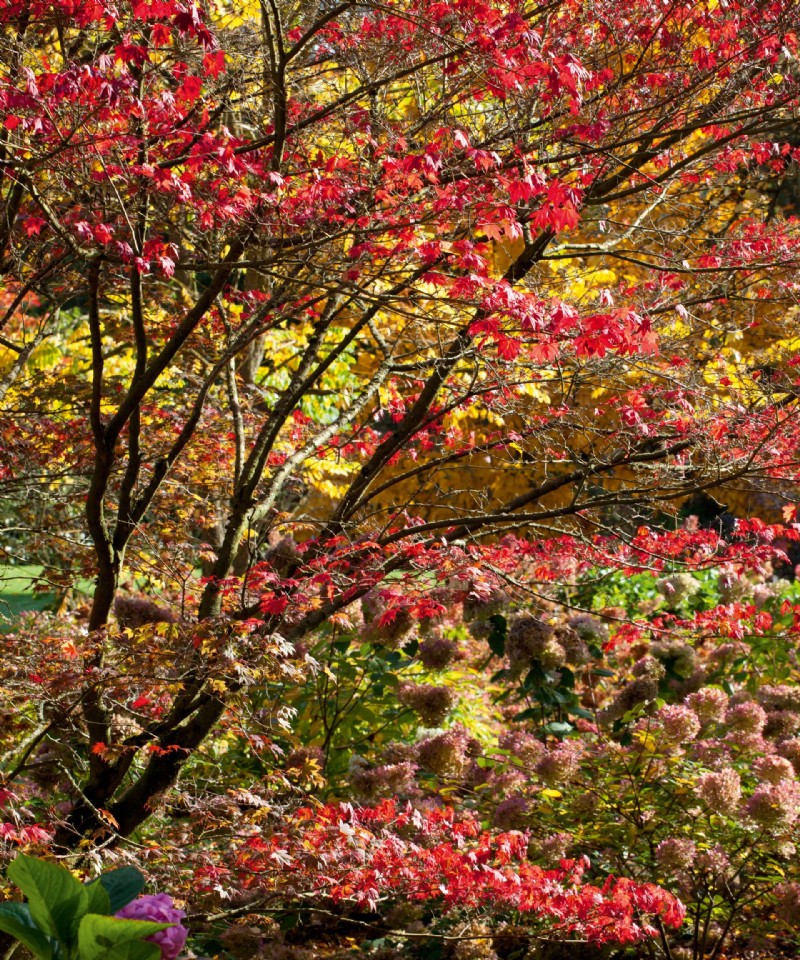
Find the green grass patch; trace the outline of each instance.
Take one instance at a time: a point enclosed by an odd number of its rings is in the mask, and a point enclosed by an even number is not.
[[[28,611],[45,609],[56,601],[56,593],[52,591],[35,592],[34,589],[38,582],[43,568],[35,565],[0,565],[0,631],[5,632],[12,629],[20,614]]]
[[[30,611],[37,611],[54,607],[58,599],[57,590],[48,587],[47,583],[42,578],[43,567],[38,565],[10,564],[0,564],[0,632],[7,632],[12,629],[21,614]],[[79,581],[74,588],[76,592],[88,594],[91,590],[91,583],[87,581]]]

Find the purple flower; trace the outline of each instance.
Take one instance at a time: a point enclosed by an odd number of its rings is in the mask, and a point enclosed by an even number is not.
[[[185,945],[188,933],[187,929],[181,924],[181,920],[186,916],[185,912],[175,907],[172,899],[168,894],[142,895],[117,912],[116,917],[123,919],[143,920],[174,925],[154,934],[146,939],[157,944],[161,951],[161,960],[176,960]]]

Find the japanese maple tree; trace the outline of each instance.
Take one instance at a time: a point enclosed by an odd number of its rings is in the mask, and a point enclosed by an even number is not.
[[[757,530],[722,543],[716,531],[639,531],[691,493],[735,483],[779,497],[796,477],[796,355],[784,322],[797,297],[798,230],[794,219],[771,215],[757,188],[760,175],[790,173],[799,159],[792,138],[798,104],[796,0],[673,2],[559,0],[539,5],[503,0],[291,3],[151,2],[0,0],[1,43],[0,392],[3,445],[0,456],[11,555],[94,582],[85,636],[39,638],[12,672],[15,698],[44,697],[46,708],[9,768],[12,785],[44,736],[70,753],[71,793],[54,840],[63,849],[110,832],[127,837],[145,821],[197,751],[252,688],[301,677],[303,642],[366,595],[374,601],[376,629],[395,635],[460,603],[558,578],[583,565],[755,562],[769,549]],[[126,595],[136,575],[159,585],[171,609]],[[736,365],[736,339],[762,330],[758,363]]]

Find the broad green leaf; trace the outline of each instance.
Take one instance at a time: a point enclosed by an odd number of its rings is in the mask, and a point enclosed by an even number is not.
[[[112,952],[107,955],[107,960],[160,960],[161,952],[157,944],[141,940],[134,940],[118,945]]]
[[[149,960],[150,956],[156,957],[160,951],[156,944],[142,944],[149,951],[143,954],[141,949],[131,947],[136,942],[143,942],[144,938],[172,926],[170,924],[124,919],[93,914],[86,914],[79,925],[78,938],[80,960]],[[156,954],[148,949],[155,946]]]
[[[505,646],[507,634],[507,622],[505,617],[499,614],[494,614],[489,618],[489,622],[492,626],[491,632],[487,640],[489,646],[493,655],[501,658],[505,656]]]
[[[89,897],[85,887],[64,867],[19,853],[8,869],[8,876],[26,895],[32,919],[43,933],[69,947],[76,919],[87,912]]]
[[[108,895],[110,902],[110,907],[107,912],[114,914],[128,904],[140,894],[145,884],[145,879],[142,873],[132,866],[125,866],[102,874],[98,880]],[[93,914],[103,912],[98,910],[92,910]]]
[[[98,879],[85,885],[88,897],[88,906],[87,913],[105,915],[112,913],[110,896],[105,887]]]
[[[0,931],[9,934],[24,945],[39,960],[50,960],[53,953],[53,945],[49,938],[36,927],[31,917],[27,904],[5,902],[0,905]]]

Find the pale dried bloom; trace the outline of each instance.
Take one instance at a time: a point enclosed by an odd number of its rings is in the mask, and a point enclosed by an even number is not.
[[[408,683],[400,686],[398,693],[398,699],[401,704],[412,709],[428,727],[436,727],[442,722],[453,707],[456,699],[454,691],[450,687]]]
[[[527,778],[522,771],[516,768],[504,768],[499,767],[489,771],[488,783],[490,781],[492,788],[492,794],[499,796],[504,795],[512,790],[522,789],[527,783]]]
[[[352,770],[350,776],[351,785],[358,796],[365,800],[372,800],[379,797],[394,796],[408,792],[414,785],[414,777],[417,767],[411,762],[385,765],[371,768],[359,765]]]
[[[657,718],[660,722],[663,730],[663,738],[672,744],[681,744],[695,739],[701,728],[701,724],[695,713],[689,707],[677,705],[663,707],[657,714]]]
[[[783,741],[778,747],[778,753],[787,759],[791,762],[797,776],[800,777],[800,738],[794,738]]]
[[[509,630],[506,641],[506,653],[509,663],[509,671],[514,676],[518,676],[537,662],[545,669],[554,669],[564,664],[566,660],[566,652],[556,638],[554,628],[537,617],[526,616],[515,619]]]
[[[173,612],[149,599],[144,597],[132,597],[119,595],[114,602],[114,611],[119,625],[124,629],[137,629],[149,624],[166,623],[176,623],[178,618]]]
[[[700,590],[701,585],[690,573],[685,572],[672,574],[657,581],[655,587],[665,598],[673,606],[694,595]]]
[[[723,604],[729,604],[741,600],[750,595],[752,588],[752,584],[747,578],[739,576],[734,570],[727,570],[720,574],[717,583],[718,589],[720,593],[720,598]]]
[[[598,618],[586,613],[581,613],[570,617],[567,621],[568,626],[578,633],[583,640],[591,643],[600,644],[605,643],[609,638],[609,630],[608,625]]]
[[[696,786],[696,791],[698,795],[714,813],[730,814],[734,812],[737,807],[741,797],[741,783],[739,775],[735,770],[728,768],[720,771],[704,773],[699,779]]]
[[[694,759],[705,765],[718,767],[722,764],[730,761],[732,757],[732,751],[729,744],[719,739],[711,738],[693,742],[691,750],[691,754]]]
[[[498,748],[509,753],[527,767],[533,767],[541,757],[545,750],[544,745],[532,735],[521,730],[512,728],[501,735],[498,741]]]
[[[657,847],[655,853],[656,860],[660,866],[674,874],[678,874],[690,868],[694,863],[697,852],[695,844],[688,838],[673,837],[663,840]]]
[[[475,620],[469,623],[468,630],[469,634],[476,640],[482,641],[486,641],[491,634],[494,628],[492,623],[486,620]]]
[[[586,642],[582,636],[568,624],[561,624],[554,629],[554,638],[564,651],[566,662],[577,666],[589,662],[591,655]]]
[[[707,687],[690,694],[686,699],[686,703],[695,713],[702,723],[719,722],[723,720],[728,703],[728,696],[723,690],[712,687]]]
[[[790,761],[783,757],[771,755],[759,758],[754,762],[753,767],[754,771],[761,780],[771,784],[777,784],[785,780],[795,780],[795,771]]]
[[[719,845],[715,845],[712,849],[699,852],[696,861],[697,866],[699,870],[709,874],[716,878],[723,878],[730,872],[730,862],[726,853]]]
[[[441,637],[430,637],[420,644],[418,655],[425,668],[431,670],[443,670],[456,659],[458,652],[458,646],[454,641]]]
[[[386,603],[377,591],[370,591],[361,598],[362,617],[367,624],[371,623],[381,615],[386,610]]]
[[[752,602],[757,608],[761,608],[778,593],[778,588],[777,584],[769,583],[759,583],[753,586],[752,597]]]
[[[493,771],[486,767],[480,766],[477,762],[473,761],[468,764],[466,771],[461,778],[466,788],[475,789],[489,782]]]
[[[653,675],[640,676],[626,684],[610,704],[600,712],[599,717],[603,722],[609,722],[620,718],[635,706],[655,699],[658,695],[659,686],[657,676]]]
[[[529,802],[523,797],[518,795],[506,798],[496,807],[493,816],[493,825],[501,831],[522,830],[526,826],[529,809]]]
[[[758,755],[771,753],[773,745],[769,744],[759,733],[748,733],[741,731],[733,731],[726,736],[726,741],[736,748],[737,753],[745,755]]]
[[[455,727],[444,733],[423,739],[417,745],[417,756],[420,766],[438,775],[453,777],[458,777],[462,775],[467,765],[468,757],[469,738],[464,730],[459,727]]]
[[[677,639],[667,639],[652,644],[650,648],[650,654],[674,674],[682,678],[688,678],[696,672],[697,658],[696,651],[689,644]]]
[[[766,685],[761,687],[756,694],[758,702],[767,710],[785,710],[795,712],[800,712],[800,686],[794,685],[782,684],[780,685]]]
[[[634,663],[631,671],[634,677],[645,677],[654,679],[658,681],[664,678],[666,674],[664,666],[657,658],[648,655],[641,658]]]
[[[366,625],[362,637],[367,642],[394,650],[401,649],[411,638],[414,630],[417,625],[407,609],[390,605],[397,598],[388,598],[371,591],[362,598],[362,613]]]
[[[542,858],[550,862],[556,862],[566,857],[574,838],[569,832],[558,832],[549,835],[542,840],[539,844],[539,852]]]
[[[800,713],[788,710],[767,710],[767,722],[764,729],[764,737],[779,742],[794,737],[800,730]]]
[[[492,933],[489,926],[473,921],[466,926],[460,934],[465,938],[458,941],[453,948],[452,955],[454,960],[499,960],[493,948]]]
[[[475,620],[486,620],[495,615],[502,613],[509,603],[510,599],[507,593],[501,589],[496,589],[487,594],[479,595],[472,593],[463,600],[463,620],[468,623]]]
[[[776,784],[770,784],[759,787],[746,803],[745,809],[749,818],[759,825],[768,829],[781,830],[792,826],[800,816],[800,784],[794,781],[784,780]]]
[[[382,764],[389,765],[401,764],[408,762],[416,762],[417,756],[417,745],[404,743],[395,741],[391,741],[382,749],[380,757]]]
[[[725,666],[742,657],[751,650],[748,644],[740,641],[736,643],[727,643],[719,645],[710,655],[710,660],[721,666]]]
[[[767,720],[766,713],[760,705],[752,701],[748,701],[731,706],[726,712],[724,720],[726,726],[733,732],[739,732],[750,735],[761,735]]]
[[[800,883],[793,882],[780,884],[776,887],[774,892],[776,897],[775,912],[777,917],[791,928],[795,928],[800,917]]]
[[[537,763],[535,769],[539,777],[548,785],[554,785],[562,783],[568,780],[578,772],[582,755],[582,747],[579,741],[562,741],[544,754]]]

